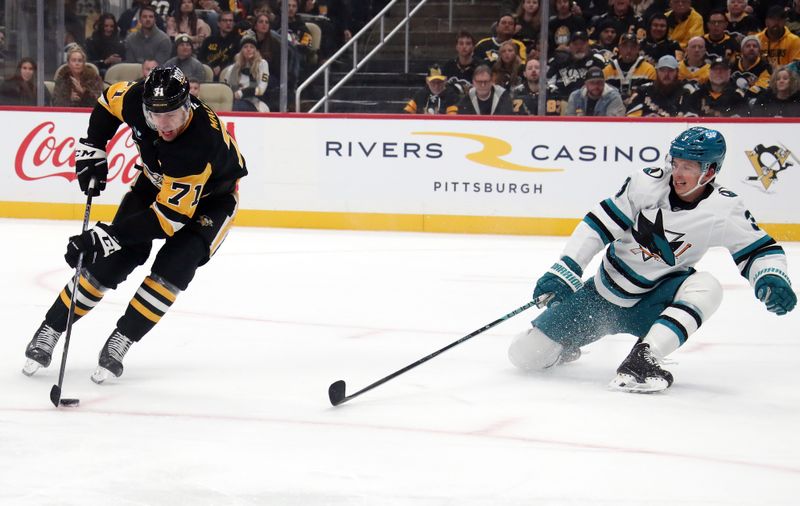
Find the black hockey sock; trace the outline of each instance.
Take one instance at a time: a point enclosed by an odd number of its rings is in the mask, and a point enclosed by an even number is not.
[[[152,275],[145,279],[130,302],[123,316],[118,320],[117,325],[119,331],[133,341],[139,341],[146,333],[150,331],[169,309],[180,291],[170,283],[156,276]]]
[[[86,314],[100,302],[104,295],[106,288],[100,284],[84,271],[80,277],[76,299],[74,322]],[[63,289],[46,314],[45,321],[48,325],[59,332],[63,332],[66,328],[68,313],[72,295],[72,280],[70,280]]]

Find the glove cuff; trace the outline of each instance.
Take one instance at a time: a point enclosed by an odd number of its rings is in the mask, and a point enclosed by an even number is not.
[[[103,150],[105,150],[105,143],[101,141],[97,141],[86,138],[79,138],[78,143],[98,149]]]
[[[122,249],[122,247],[114,232],[114,229],[110,226],[99,222],[94,229],[98,242],[103,251],[103,256],[106,257]]]
[[[756,287],[760,281],[764,278],[768,276],[775,276],[780,278],[784,280],[787,284],[787,285],[791,286],[791,282],[787,274],[783,270],[773,267],[769,267],[760,270],[754,274],[752,282],[754,287]]]
[[[556,276],[564,282],[574,293],[583,287],[583,283],[581,278],[582,270],[575,261],[568,257],[562,257],[560,261],[555,263],[549,270],[548,272]]]
[[[89,139],[79,139],[79,140],[75,149],[75,160],[88,160],[92,159],[105,158],[107,155],[105,150],[105,146],[98,142],[87,140]]]

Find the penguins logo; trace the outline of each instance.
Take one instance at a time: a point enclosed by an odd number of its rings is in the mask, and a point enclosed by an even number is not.
[[[797,158],[788,148],[782,144],[766,147],[762,144],[758,144],[752,151],[744,151],[751,164],[756,174],[757,175],[747,177],[745,181],[758,181],[765,190],[769,190],[770,186],[778,180],[778,174],[799,162]],[[790,158],[795,163],[790,162]]]

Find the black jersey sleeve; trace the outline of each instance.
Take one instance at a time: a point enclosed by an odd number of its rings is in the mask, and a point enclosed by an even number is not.
[[[125,99],[129,92],[135,84],[134,82],[126,82],[122,81],[114,84],[102,92],[95,105],[90,117],[89,125],[87,133],[87,138],[91,141],[96,142],[103,146],[113,137],[119,127],[123,122],[123,106]]]

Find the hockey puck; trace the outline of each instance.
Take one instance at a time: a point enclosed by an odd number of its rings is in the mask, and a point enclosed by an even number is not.
[[[60,400],[60,405],[66,407],[75,407],[79,406],[80,400],[76,398],[64,398]]]

